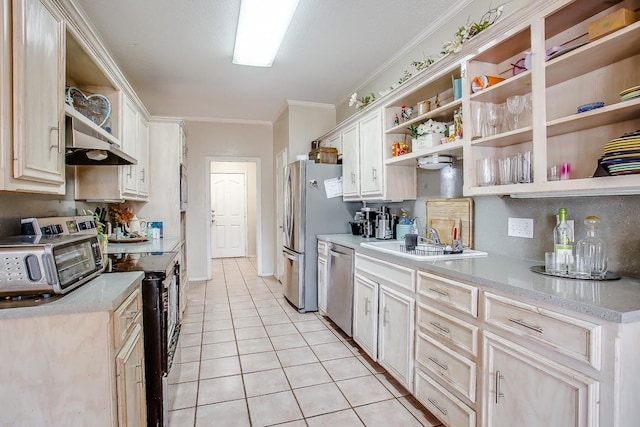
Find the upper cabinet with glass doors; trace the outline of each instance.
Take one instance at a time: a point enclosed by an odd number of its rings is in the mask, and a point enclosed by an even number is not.
[[[637,10],[640,6],[639,0],[622,1],[612,7],[610,2],[583,0],[553,2],[545,9],[540,9],[521,28],[515,27],[476,51],[466,63],[465,102],[465,196],[514,194],[531,195],[627,194],[640,192],[637,175],[627,175],[624,166],[617,175],[604,167],[598,168],[600,157],[616,157],[609,142],[640,128],[640,98],[622,100],[621,93],[640,84],[640,21],[597,39],[589,36],[589,24],[622,8]],[[578,107],[603,102],[603,107],[581,112]],[[484,82],[488,87],[478,89]],[[622,165],[625,157],[619,157]]]

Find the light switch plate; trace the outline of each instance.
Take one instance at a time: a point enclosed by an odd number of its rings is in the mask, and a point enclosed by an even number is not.
[[[508,236],[514,237],[529,238],[533,239],[533,219],[527,218],[508,218]]]

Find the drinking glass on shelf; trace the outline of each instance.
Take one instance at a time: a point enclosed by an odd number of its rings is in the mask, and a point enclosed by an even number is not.
[[[485,122],[485,103],[477,101],[471,101],[470,106],[471,106],[472,126],[472,140],[483,137],[483,129]]]
[[[488,103],[486,106],[485,115],[485,119],[486,123],[489,127],[489,135],[496,135],[498,132],[498,127],[501,125],[503,116],[503,104],[498,104]]]
[[[506,101],[506,105],[509,112],[513,118],[513,130],[518,129],[518,123],[519,115],[524,111],[525,107],[525,97],[521,95],[513,95],[515,96],[508,97]]]
[[[517,173],[516,178],[517,182],[524,183],[528,183],[532,182],[532,172],[531,151],[530,150],[517,154]]]
[[[512,184],[514,183],[514,174],[513,168],[515,164],[514,159],[515,158],[509,157],[498,159],[498,166],[499,184],[503,185]]]
[[[496,158],[488,157],[477,160],[477,177],[479,186],[488,186],[496,184]]]

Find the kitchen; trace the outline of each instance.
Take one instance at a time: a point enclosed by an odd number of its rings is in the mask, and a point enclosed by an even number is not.
[[[296,125],[294,118],[323,117],[328,113],[321,106],[290,102],[284,115],[273,126],[269,123],[246,124],[199,121],[188,121],[185,126],[188,135],[189,157],[187,167],[190,180],[190,201],[186,216],[186,233],[189,258],[189,276],[194,280],[206,280],[207,249],[205,241],[189,236],[198,236],[208,219],[208,208],[198,195],[207,191],[204,182],[198,178],[206,175],[205,164],[197,160],[209,156],[257,157],[261,159],[260,178],[262,225],[260,249],[263,269],[260,273],[266,276],[275,273],[275,259],[279,251],[274,243],[277,227],[274,195],[275,157],[284,147],[288,147],[290,159],[309,150],[308,144],[354,113],[345,100],[337,109],[337,119],[330,123]],[[513,256],[518,259],[541,260],[552,243],[551,235],[554,223],[554,215],[560,207],[567,207],[570,217],[578,222],[588,215],[596,213],[603,219],[603,230],[608,242],[616,242],[610,246],[610,268],[626,276],[637,277],[640,272],[637,241],[638,225],[634,220],[639,206],[638,195],[606,195],[556,198],[516,198],[486,195],[474,198],[475,208],[475,247],[493,254]],[[40,195],[6,193],[1,196],[2,206],[0,229],[2,235],[17,234],[19,219],[24,217],[75,214],[77,209],[93,209],[95,204],[73,201],[74,172],[67,172],[66,196],[62,198]],[[417,199],[404,204],[424,222],[424,203],[428,199],[441,197],[439,173],[419,170],[417,176]],[[533,218],[535,239],[528,239],[506,237],[506,222],[510,218]],[[408,59],[398,61],[387,74],[357,89],[359,93],[378,91],[400,75]],[[462,24],[468,16],[479,17],[488,7],[487,2],[473,2],[474,7],[459,13],[456,24]],[[451,37],[453,26],[446,26],[433,37],[433,48],[425,47],[426,52],[439,51],[441,42]],[[406,57],[423,57],[422,47]],[[517,4],[511,3],[505,6],[507,14],[516,9]],[[277,125],[284,125],[288,120],[292,121],[284,131]],[[257,140],[269,142],[256,147]],[[150,198],[154,199],[152,186]]]

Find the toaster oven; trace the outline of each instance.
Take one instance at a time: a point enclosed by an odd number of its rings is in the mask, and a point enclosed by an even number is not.
[[[49,294],[64,294],[94,278],[104,270],[103,259],[97,235],[54,236],[40,235],[23,235],[0,239],[0,296],[34,295]]]

